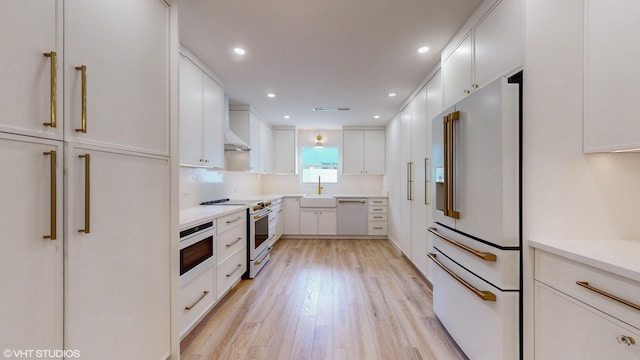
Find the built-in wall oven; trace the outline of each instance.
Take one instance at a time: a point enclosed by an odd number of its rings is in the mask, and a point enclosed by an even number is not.
[[[210,268],[215,264],[214,249],[215,223],[210,220],[181,230],[179,247],[180,251],[180,285],[183,286]]]

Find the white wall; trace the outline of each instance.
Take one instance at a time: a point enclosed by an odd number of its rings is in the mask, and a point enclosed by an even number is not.
[[[602,240],[605,247],[607,239],[624,239],[640,241],[640,226],[637,215],[640,202],[640,153],[582,154],[583,23],[583,0],[537,0],[526,2],[526,53],[524,77],[524,191],[525,239],[591,239]]]
[[[180,208],[183,209],[188,207],[197,205],[201,202],[211,200],[223,198],[250,198],[253,196],[261,194],[261,175],[252,173],[242,172],[233,172],[217,171],[201,168],[194,168],[180,167]]]

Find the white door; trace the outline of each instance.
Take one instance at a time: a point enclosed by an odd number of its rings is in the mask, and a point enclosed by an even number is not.
[[[63,153],[61,143],[33,138],[0,134],[0,163],[3,173],[0,177],[0,184],[2,203],[0,210],[0,284],[2,290],[0,313],[0,337],[3,349],[18,350],[25,349],[62,349],[63,339],[63,206],[62,202],[63,188]],[[43,237],[52,235],[52,204],[51,200],[52,180],[56,183],[55,230],[57,236],[55,240]],[[55,180],[52,174],[52,151],[56,151]]]
[[[317,231],[318,234],[327,235],[336,235],[337,231],[337,213],[336,209],[321,209],[316,212],[318,213],[317,226],[318,230]]]
[[[285,222],[284,234],[300,234],[300,211],[299,204],[300,198],[297,197],[293,198],[283,198]]]
[[[299,213],[300,225],[300,234],[318,234],[318,219],[317,210],[313,209],[300,209]]]
[[[426,274],[428,245],[427,247],[427,228],[429,224],[427,221],[427,215],[428,205],[425,196],[426,183],[425,179],[426,175],[425,168],[427,161],[429,151],[428,150],[430,143],[430,122],[427,118],[427,98],[426,87],[415,96],[411,102],[412,115],[411,134],[411,151],[413,163],[412,167],[413,175],[413,200],[411,204],[411,247],[409,255],[412,261],[420,270],[424,274]]]
[[[203,148],[203,98],[202,94],[203,88],[203,74],[201,70],[186,57],[180,56],[179,90],[180,106],[180,163],[195,165],[207,165],[204,163]]]
[[[220,168],[224,168],[224,126],[223,122],[224,112],[224,90],[218,83],[208,76],[204,76],[203,95],[203,126],[201,131],[203,138],[203,151],[204,157],[207,161],[205,165]]]
[[[261,121],[256,115],[249,111],[249,143],[251,150],[249,153],[249,170],[255,172],[260,172],[261,167],[260,160],[260,127]]]
[[[65,348],[80,350],[82,356],[94,359],[164,359],[170,352],[170,248],[169,159],[137,156],[68,145],[67,150],[67,224],[68,228],[65,297]],[[85,196],[87,170],[89,181],[89,199]],[[86,154],[90,155],[88,168],[86,161]],[[89,233],[82,232],[89,227]],[[85,221],[88,213],[89,223]]]
[[[343,174],[363,174],[364,152],[364,131],[360,130],[343,130]]]
[[[428,179],[427,188],[427,198],[429,205],[427,209],[427,220],[430,225],[433,221],[433,211],[435,204],[435,184],[433,168],[432,140],[434,135],[442,135],[432,133],[432,123],[437,115],[441,112],[442,106],[442,91],[441,72],[437,72],[431,80],[426,84],[427,98],[427,138],[428,144],[427,153],[428,151],[427,172]],[[433,262],[427,260],[427,275],[428,280],[432,278],[432,270]],[[427,249],[431,252],[433,240],[431,233],[427,232]]]
[[[16,0],[2,0],[0,6],[0,56],[3,60],[0,69],[0,77],[3,85],[0,91],[0,108],[2,112],[0,119],[0,131],[58,139],[62,139],[63,132],[62,109],[62,63],[63,59],[61,30],[62,26],[61,15],[62,1]],[[51,122],[52,108],[52,84],[55,90],[53,94],[57,98],[54,104],[56,127],[43,125]],[[43,54],[52,52],[56,52],[58,67],[53,69],[55,77],[52,83],[52,56],[47,57]]]
[[[364,155],[363,166],[365,174],[374,175],[385,175],[385,162],[386,140],[386,135],[384,130],[368,130],[364,132]]]
[[[166,155],[169,150],[168,144],[169,14],[168,6],[161,0],[113,0],[109,1],[91,0],[66,0],[64,4],[65,30],[65,139]],[[86,132],[75,131],[82,128],[82,71],[75,68],[86,65]]]
[[[400,131],[401,135],[400,154],[401,152],[400,170],[401,177],[400,212],[400,226],[398,230],[399,239],[397,239],[399,246],[405,254],[410,254],[411,248],[411,207],[412,191],[414,188],[410,175],[411,169],[411,120],[412,122],[411,104],[401,111],[401,127]]]
[[[274,135],[274,142],[273,146],[274,152],[274,165],[273,172],[275,173],[290,174],[295,174],[295,157],[296,153],[295,140],[295,129],[274,129],[273,133]]]

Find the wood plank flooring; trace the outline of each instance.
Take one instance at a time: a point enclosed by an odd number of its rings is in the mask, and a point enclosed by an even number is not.
[[[431,289],[407,259],[399,255],[387,240],[315,240],[283,239],[277,242],[271,254],[271,259],[255,280],[242,280],[181,343],[181,360],[235,359],[349,359],[383,360],[396,359],[467,359],[451,339],[433,313]]]

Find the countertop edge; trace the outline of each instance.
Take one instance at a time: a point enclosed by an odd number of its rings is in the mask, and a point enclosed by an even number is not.
[[[211,220],[236,212],[247,209],[249,206],[241,205],[236,206],[234,205],[217,206],[196,206],[180,210],[180,220],[179,229],[181,230],[188,227],[196,225],[211,218]]]
[[[636,257],[640,256],[640,242],[622,240],[600,241],[550,241],[528,240],[528,245],[534,248],[539,249],[554,254],[621,276],[640,282],[640,261],[632,259]],[[600,251],[603,246],[609,246],[608,251]],[[577,247],[578,242],[583,245],[588,244],[588,246]]]

